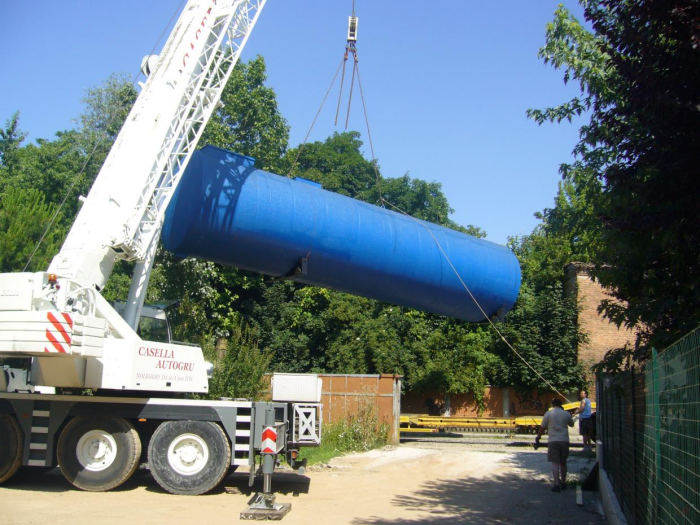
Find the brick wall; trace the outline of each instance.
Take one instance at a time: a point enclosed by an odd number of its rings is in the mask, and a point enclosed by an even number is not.
[[[322,389],[323,419],[325,424],[342,421],[357,413],[360,403],[367,402],[374,406],[377,412],[378,421],[389,425],[392,442],[398,443],[398,421],[401,409],[400,401],[401,383],[401,376],[383,374],[379,375],[319,374],[322,381]]]
[[[447,405],[445,394],[432,390],[420,393],[416,392],[406,392],[401,399],[401,413],[406,414],[444,415]],[[449,403],[451,415],[457,417],[478,417],[478,407],[473,394],[450,395]],[[486,387],[485,394],[486,410],[481,415],[485,417],[503,417],[503,394],[501,389]]]
[[[601,301],[612,298],[607,295],[602,287],[590,277],[590,265],[579,263],[573,263],[566,268],[567,276],[565,284],[565,293],[576,296],[581,309],[578,318],[579,327],[588,337],[588,341],[580,345],[578,353],[579,360],[587,370],[589,381],[593,383],[593,377],[590,367],[603,359],[606,353],[610,350],[634,343],[635,337],[634,331],[623,327],[619,328],[597,312]],[[591,390],[590,395],[591,399],[595,401],[595,393]]]
[[[525,394],[517,394],[513,388],[506,389],[491,387],[486,387],[484,395],[485,399],[485,407],[483,412],[479,415],[478,406],[473,394],[460,394],[450,396],[449,403],[450,415],[456,417],[514,417],[528,415],[542,415],[551,405],[551,400],[558,396],[554,394],[540,394],[536,391]],[[405,393],[401,399],[401,413],[406,414],[418,414],[443,415],[448,403],[444,395],[435,391],[427,391],[423,393],[411,392]],[[568,395],[571,400],[576,400],[578,396]]]
[[[346,420],[357,414],[361,404],[369,403],[376,412],[379,424],[389,424],[391,441],[397,445],[399,438],[399,418],[401,410],[401,380],[402,376],[386,374],[367,375],[345,374],[316,374],[322,381],[321,397],[323,424],[335,423]],[[268,385],[264,398],[269,399],[271,395],[269,384],[272,374],[265,374]]]

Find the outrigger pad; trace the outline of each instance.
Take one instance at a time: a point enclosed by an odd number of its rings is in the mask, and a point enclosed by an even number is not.
[[[281,504],[275,503],[275,499],[274,495],[257,494],[253,499],[251,504],[240,515],[241,520],[281,520],[291,509],[291,504],[287,503]]]
[[[243,520],[281,520],[291,509],[291,504],[287,503],[283,504],[275,504],[273,508],[256,508],[248,507],[245,511],[241,512],[240,517]]]

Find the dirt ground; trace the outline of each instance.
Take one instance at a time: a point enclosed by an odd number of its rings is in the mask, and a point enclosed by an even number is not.
[[[577,506],[575,487],[556,495],[551,492],[548,480],[549,464],[542,449],[536,452],[532,448],[490,447],[486,450],[458,443],[432,443],[418,442],[334,459],[329,466],[313,467],[302,476],[292,471],[283,471],[276,474],[272,484],[279,502],[292,504],[291,512],[283,519],[283,523],[328,525],[353,524],[394,525],[428,523],[441,525],[460,524],[584,525],[607,523],[601,515],[597,492],[583,492],[585,506]],[[247,473],[237,472],[225,480],[222,486],[209,495],[192,497],[168,495],[144,472],[139,473],[117,490],[105,493],[80,492],[68,484],[56,470],[39,476],[17,475],[0,488],[0,525],[187,525],[200,524],[215,525],[236,522],[253,494],[247,485]],[[590,470],[594,460],[574,451],[569,461],[570,481],[578,478],[578,472]],[[259,482],[252,491],[261,489]]]

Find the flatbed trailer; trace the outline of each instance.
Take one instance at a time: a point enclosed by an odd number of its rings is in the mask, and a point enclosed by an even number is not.
[[[400,432],[405,433],[449,431],[492,432],[502,432],[527,434],[536,432],[541,423],[543,415],[531,415],[527,416],[495,418],[489,417],[467,417],[441,416],[432,416],[421,414],[402,414],[400,418]],[[562,408],[573,413],[578,407],[580,403],[568,403]],[[591,408],[595,411],[596,406],[593,402]]]

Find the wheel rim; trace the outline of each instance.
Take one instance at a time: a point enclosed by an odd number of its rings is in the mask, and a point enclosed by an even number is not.
[[[83,435],[78,442],[76,449],[76,455],[79,462],[85,469],[92,471],[101,471],[106,469],[112,465],[117,455],[117,445],[113,436],[107,432],[102,430],[93,430]]]
[[[201,471],[205,466],[209,457],[209,449],[206,443],[199,435],[189,434],[183,434],[173,439],[168,449],[168,460],[169,464],[173,470],[182,475],[193,475]]]

